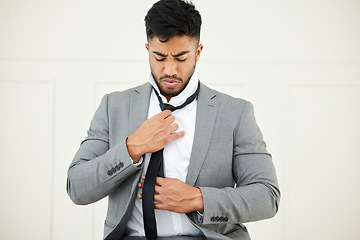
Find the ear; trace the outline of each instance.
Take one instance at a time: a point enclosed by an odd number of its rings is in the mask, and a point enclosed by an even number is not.
[[[145,47],[149,53],[149,44],[147,43],[146,42]]]
[[[203,49],[203,44],[199,44],[196,51],[196,64],[199,60],[200,56]]]

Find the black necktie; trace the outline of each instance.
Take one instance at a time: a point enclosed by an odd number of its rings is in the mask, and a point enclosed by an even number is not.
[[[152,153],[150,161],[148,167],[143,187],[142,196],[143,217],[145,233],[147,240],[153,240],[157,239],[157,232],[155,215],[154,208],[154,190],[157,176],[164,177],[163,164],[163,149],[159,150],[159,151]],[[159,102],[160,107],[162,111],[167,110],[175,111],[184,107],[194,101],[197,97],[199,92],[200,86],[200,81],[197,88],[197,89],[181,106],[175,107],[169,104],[162,102],[161,98],[156,90],[154,90]]]

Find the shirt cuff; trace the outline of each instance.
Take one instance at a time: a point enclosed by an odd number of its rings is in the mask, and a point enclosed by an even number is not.
[[[197,218],[199,222],[199,223],[203,223],[203,214],[198,211],[197,212]]]
[[[130,157],[130,159],[132,163],[134,166],[138,166],[142,164],[143,160],[143,156],[142,155],[137,163],[134,163],[133,159]]]

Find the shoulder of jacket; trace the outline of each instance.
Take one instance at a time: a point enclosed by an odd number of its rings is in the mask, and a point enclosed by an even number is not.
[[[208,93],[211,98],[216,99],[220,102],[225,102],[228,104],[244,104],[244,105],[249,102],[248,101],[244,99],[232,96],[226,93],[221,92],[217,90],[211,88],[203,84],[201,84],[200,92],[202,90]]]
[[[127,99],[132,95],[134,94],[146,92],[149,93],[151,89],[151,87],[150,83],[147,82],[143,84],[132,88],[127,89],[123,91],[118,91],[112,92],[108,94],[109,101],[118,101],[123,99]]]

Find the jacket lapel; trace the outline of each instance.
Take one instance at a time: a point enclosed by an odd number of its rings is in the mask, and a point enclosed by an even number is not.
[[[130,134],[134,133],[147,118],[149,106],[149,102],[151,91],[151,86],[148,82],[144,84],[139,86],[135,88],[134,89],[130,96],[130,108],[129,110],[130,114]]]
[[[130,107],[129,111],[130,119],[129,118],[130,124],[130,129],[129,135],[133,134],[147,118],[149,106],[149,102],[151,91],[151,86],[148,82],[144,84],[139,86],[133,89],[134,90],[130,95]],[[140,180],[141,175],[142,171],[138,171],[135,177],[136,181],[133,181],[131,189],[132,189],[131,195],[133,196],[137,191],[137,184]]]
[[[197,109],[196,121],[195,126],[195,132],[192,150],[186,181],[187,184],[194,186],[206,156],[212,137],[213,131],[215,124],[219,104],[216,97],[216,92],[205,86],[206,85],[200,84],[200,91],[198,96]]]

